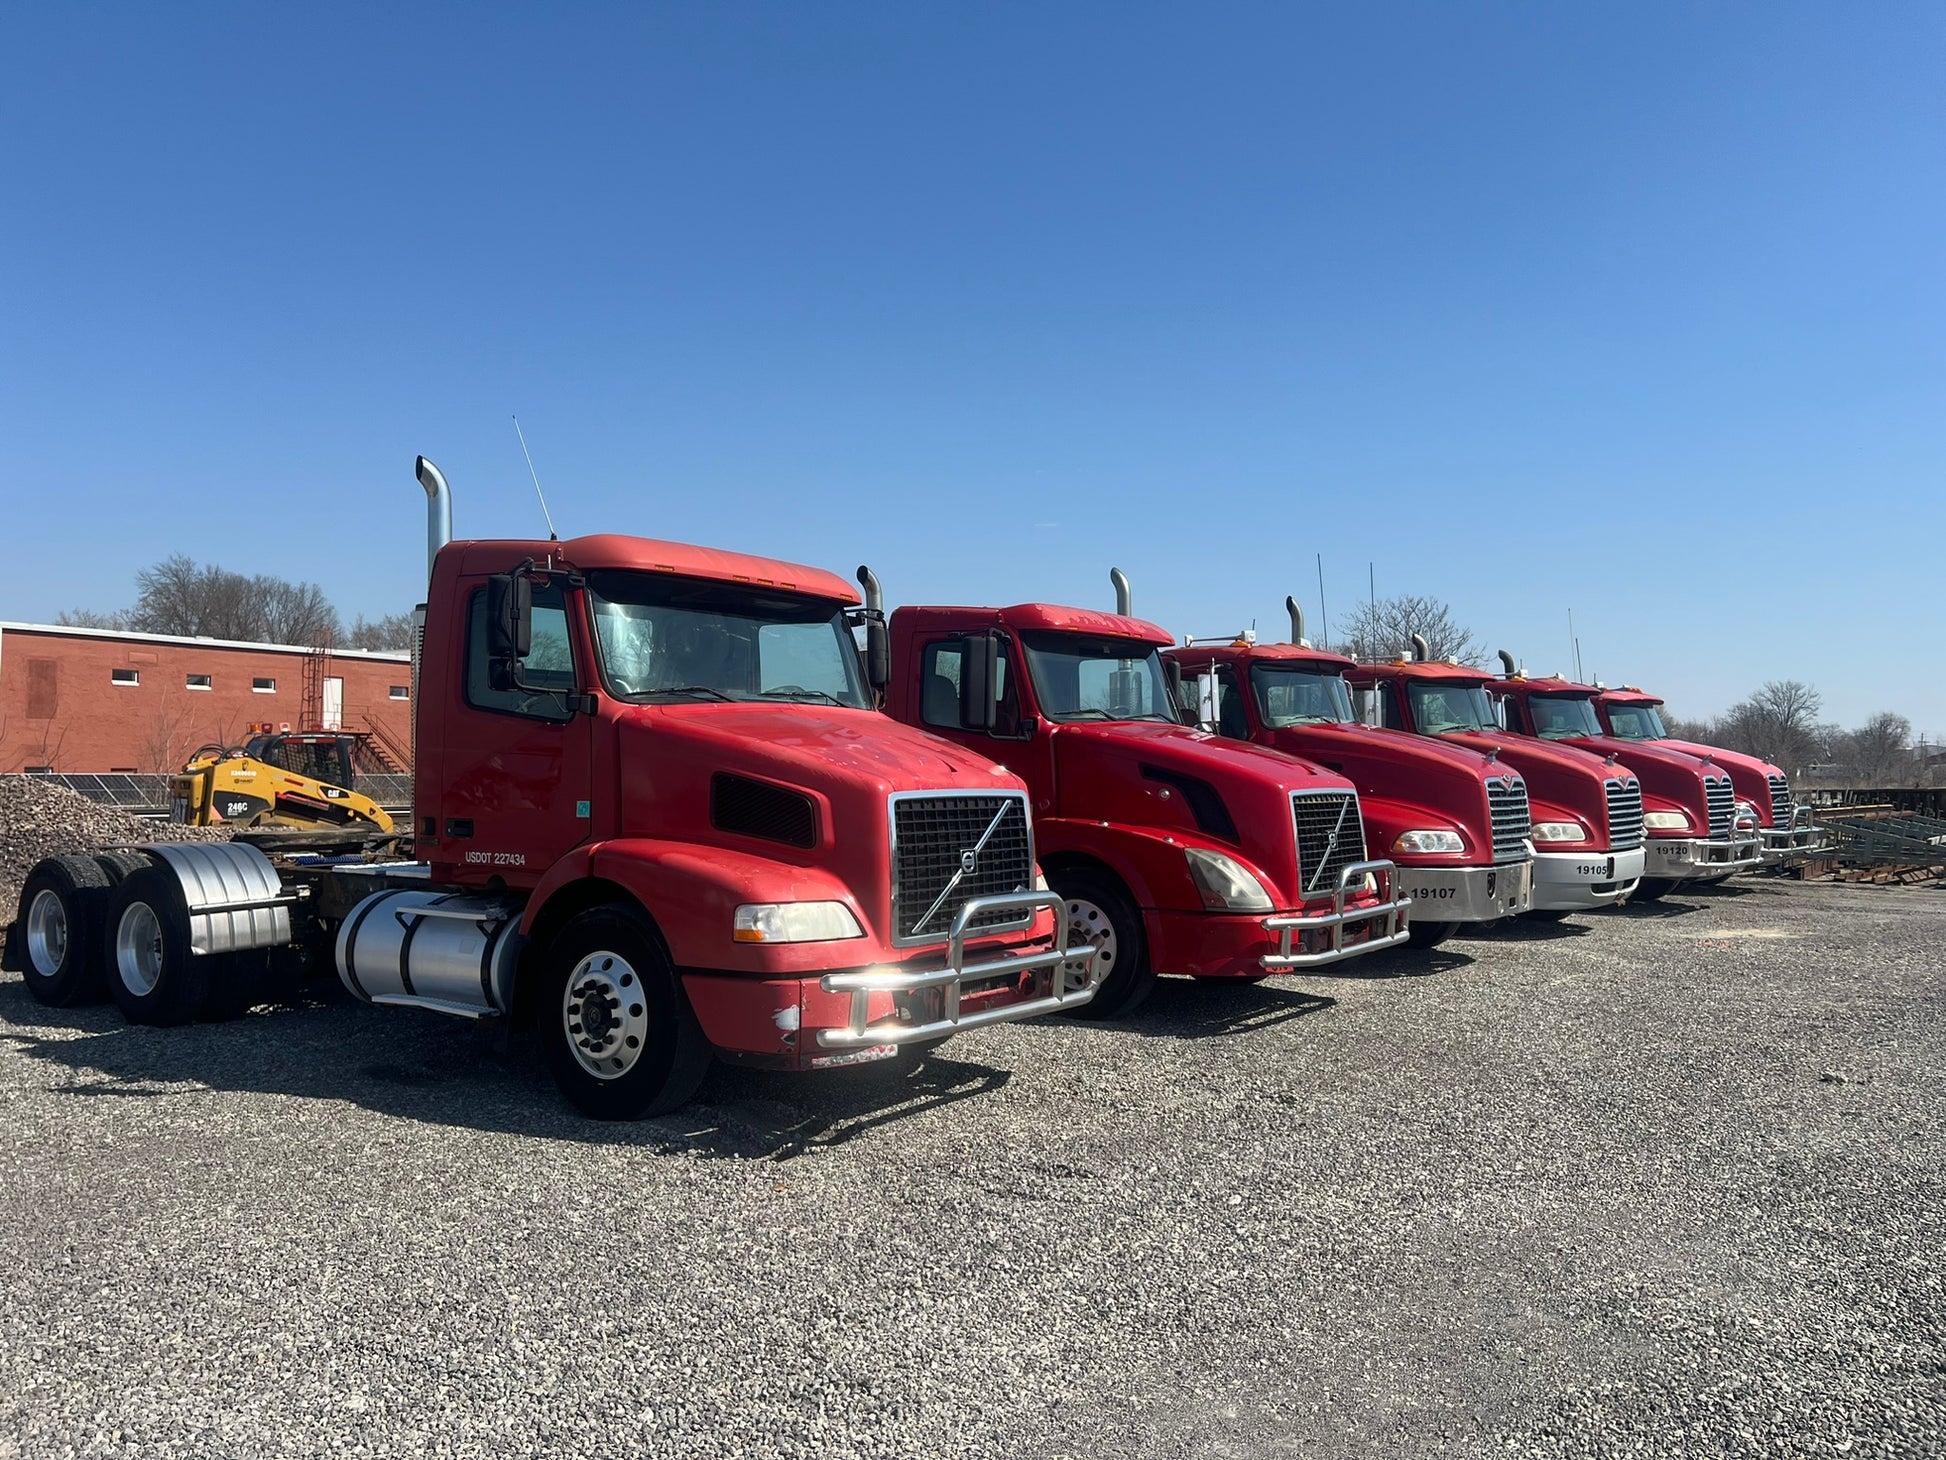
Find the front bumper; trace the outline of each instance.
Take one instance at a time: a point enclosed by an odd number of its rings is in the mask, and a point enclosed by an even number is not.
[[[1328,964],[1402,944],[1409,936],[1407,923],[1412,900],[1399,894],[1397,868],[1388,860],[1375,860],[1350,864],[1341,871],[1333,895],[1332,912],[1307,913],[1302,911],[1265,918],[1260,926],[1278,940],[1277,952],[1260,957],[1259,965],[1270,973]],[[1347,908],[1352,881],[1362,881],[1368,875],[1383,878],[1382,885],[1392,892],[1392,901]],[[1347,930],[1366,933],[1362,941],[1346,943]]]
[[[1064,901],[1050,891],[972,899],[957,914],[949,936],[945,967],[921,970],[899,967],[868,968],[825,975],[819,980],[823,992],[849,995],[848,1020],[843,1027],[817,1029],[815,1038],[821,1048],[844,1050],[933,1041],[973,1028],[1077,1008],[1093,999],[1096,987],[1095,949],[1070,950]],[[971,919],[993,911],[1053,911],[1054,945],[1038,953],[1008,955],[969,964],[965,948]],[[984,1001],[976,1010],[962,1010],[962,999],[973,985],[995,986],[1004,980],[1023,984],[1023,997],[1009,1002]],[[872,1022],[872,996],[891,995],[901,1011]],[[920,1005],[930,1006],[930,1014],[915,1014]]]
[[[1536,852],[1532,909],[1537,910],[1585,910],[1614,905],[1633,892],[1643,875],[1646,859],[1645,849],[1641,846],[1614,853]]]
[[[1530,860],[1485,867],[1400,867],[1396,875],[1400,890],[1411,902],[1420,921],[1459,922],[1489,922],[1526,911],[1532,904],[1534,888],[1534,866]]]
[[[1780,865],[1806,860],[1825,850],[1829,842],[1823,829],[1814,824],[1812,809],[1808,806],[1795,807],[1789,827],[1769,827],[1760,829],[1761,859],[1764,865]]]
[[[1675,881],[1716,881],[1761,865],[1760,840],[1755,834],[1721,839],[1677,838],[1649,838],[1646,844],[1647,855],[1644,876],[1653,879]]]

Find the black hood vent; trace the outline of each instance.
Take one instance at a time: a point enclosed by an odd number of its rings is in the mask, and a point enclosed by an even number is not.
[[[1235,844],[1241,840],[1233,819],[1217,789],[1202,779],[1150,764],[1143,764],[1140,770],[1144,779],[1167,786],[1183,797],[1191,812],[1199,829],[1207,835]]]
[[[711,825],[717,829],[807,849],[817,845],[817,821],[815,804],[800,792],[731,774],[717,772],[711,783]]]

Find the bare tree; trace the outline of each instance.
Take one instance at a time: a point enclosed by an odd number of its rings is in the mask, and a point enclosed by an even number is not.
[[[57,625],[75,627],[118,630],[128,628],[128,611],[101,612],[87,609],[68,609],[57,612],[55,621]]]
[[[1874,785],[1890,786],[1902,783],[1915,769],[1911,748],[1912,728],[1908,718],[1893,712],[1881,712],[1869,718],[1865,724],[1845,737],[1849,753],[1847,757],[1862,777]]]
[[[338,631],[338,615],[316,583],[293,582],[271,575],[245,576],[214,565],[198,565],[185,554],[176,554],[137,574],[138,598],[135,607],[122,617],[128,627],[148,632],[305,645],[332,644]]]
[[[1454,619],[1450,606],[1434,597],[1411,595],[1360,604],[1352,618],[1349,633],[1334,647],[1337,652],[1362,661],[1386,660],[1413,653],[1412,635],[1416,633],[1427,639],[1431,658],[1476,666],[1483,662],[1486,646]]]
[[[341,641],[345,647],[369,650],[404,650],[412,647],[413,621],[410,613],[400,613],[369,620],[362,615],[357,617],[348,633]]]
[[[251,581],[262,605],[262,623],[257,637],[264,641],[282,644],[330,646],[336,642],[339,630],[338,615],[317,584],[306,582],[293,583],[270,576],[259,576]]]

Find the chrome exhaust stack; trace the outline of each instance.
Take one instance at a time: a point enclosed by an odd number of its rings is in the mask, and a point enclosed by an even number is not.
[[[1510,678],[1517,677],[1518,670],[1515,658],[1507,651],[1502,649],[1497,651],[1506,677]]]
[[[1410,636],[1413,649],[1413,657],[1416,662],[1423,662],[1430,659],[1430,650],[1428,642],[1424,635],[1419,633],[1414,633]]]
[[[1311,647],[1304,634],[1304,619],[1303,612],[1294,596],[1287,596],[1285,605],[1289,615],[1291,631],[1290,642],[1298,647]]]
[[[442,473],[430,460],[421,455],[415,461],[415,474],[428,499],[428,576],[430,581],[433,564],[440,549],[451,541],[453,533],[450,489]]]
[[[1116,594],[1116,614],[1126,617],[1132,616],[1132,592],[1130,582],[1126,574],[1118,568],[1111,568],[1110,579]]]

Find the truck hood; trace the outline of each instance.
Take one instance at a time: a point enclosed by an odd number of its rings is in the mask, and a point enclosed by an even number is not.
[[[1205,845],[1240,857],[1258,873],[1280,908],[1300,902],[1291,796],[1296,791],[1354,792],[1349,779],[1291,755],[1182,726],[1150,722],[1064,724],[1053,728],[1056,816],[1109,824],[1133,833],[1155,834],[1183,845]]]
[[[1753,756],[1692,742],[1665,738],[1650,743],[1699,757],[1707,756],[1730,775],[1736,794],[1756,807],[1761,825],[1770,826],[1774,821],[1769,777],[1785,775],[1781,768]]]
[[[1024,783],[990,759],[870,711],[797,703],[758,704],[689,703],[677,705],[632,706],[621,712],[617,739],[626,834],[643,834],[648,826],[693,828],[699,840],[709,840],[711,781],[720,772],[800,789],[824,805],[824,824],[837,834],[853,822],[882,839],[887,795],[909,790],[1021,791]]]
[[[1607,793],[1604,784],[1611,779],[1642,779],[1632,767],[1622,763],[1607,764],[1605,754],[1567,744],[1499,731],[1480,733],[1453,733],[1438,739],[1479,749],[1499,748],[1501,763],[1517,769],[1527,783],[1535,822],[1560,819],[1556,812],[1563,812],[1591,827],[1607,827]]]
[[[1631,742],[1603,736],[1558,742],[1602,756],[1614,753],[1620,765],[1634,772],[1641,783],[1645,799],[1658,798],[1683,808],[1707,825],[1708,809],[1703,787],[1704,763],[1699,757],[1668,748],[1658,742]]]

